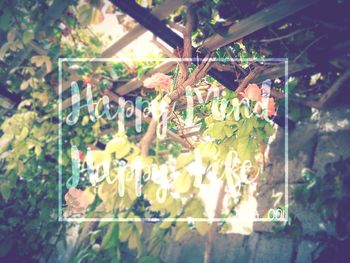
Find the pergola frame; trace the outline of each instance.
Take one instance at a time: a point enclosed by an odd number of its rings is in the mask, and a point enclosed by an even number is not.
[[[186,1],[180,0],[168,0],[161,4],[151,11],[140,6],[134,1],[130,1],[112,0],[111,2],[139,23],[132,29],[108,48],[101,54],[102,58],[111,57],[142,34],[148,30],[161,39],[174,49],[183,47],[183,39],[168,26],[163,20]],[[233,42],[267,26],[291,15],[317,2],[317,0],[307,1],[298,0],[292,1],[286,1],[285,0],[277,3],[246,18],[229,28],[229,35],[225,38],[217,34],[210,37],[204,41],[202,46],[193,49],[193,58],[198,56],[197,49],[205,49],[211,51]],[[142,80],[157,72],[161,72],[166,73],[172,70],[177,64],[173,62],[168,62],[158,66],[147,73],[141,79],[135,78],[115,90],[110,90],[107,94],[111,100],[117,102],[120,96],[126,95],[130,92],[142,86]],[[233,72],[225,71],[219,71],[216,69],[211,69],[208,73],[220,82],[227,88],[234,90],[238,87],[237,77]],[[266,78],[276,78],[284,75],[284,65],[278,65],[271,68],[267,68],[257,76],[255,77],[254,81],[261,81],[263,76]],[[311,64],[304,64],[290,63],[291,74],[303,70],[312,66]],[[78,76],[73,72],[70,79],[63,84],[62,91],[68,90],[70,81]],[[71,99],[69,98],[63,101],[62,107],[65,109],[71,105]],[[275,121],[283,127],[285,122],[284,117],[278,116]],[[83,89],[80,96],[84,97],[86,93]],[[182,146],[187,144],[183,141],[181,141]],[[200,2],[197,0],[193,0],[189,2]],[[175,140],[179,142],[179,137]],[[167,48],[163,46],[162,50]],[[163,45],[158,43],[158,46]]]

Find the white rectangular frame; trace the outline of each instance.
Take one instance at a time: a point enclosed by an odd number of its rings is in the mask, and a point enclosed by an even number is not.
[[[229,222],[240,221],[243,219],[237,218],[63,218],[62,199],[62,168],[60,160],[62,160],[62,78],[62,63],[65,62],[149,62],[153,61],[164,62],[179,62],[184,61],[203,60],[196,58],[158,58],[152,59],[142,58],[138,59],[122,58],[58,58],[59,84],[58,91],[59,95],[58,100],[58,116],[59,120],[58,127],[59,132],[58,147],[59,148],[58,163],[58,221],[63,222],[161,222],[174,222],[172,221],[181,222]],[[289,159],[288,150],[289,146],[288,141],[288,79],[289,79],[288,72],[288,58],[262,58],[260,59],[256,58],[238,59],[232,58],[228,59],[210,58],[209,61],[216,62],[225,62],[229,61],[234,62],[238,61],[241,62],[284,62],[285,68],[285,87],[284,85],[285,103],[285,152],[284,156],[285,160],[285,187],[284,196],[285,202],[284,213],[285,217],[280,219],[262,218],[255,219],[253,222],[287,222],[289,218],[288,181],[288,157]]]

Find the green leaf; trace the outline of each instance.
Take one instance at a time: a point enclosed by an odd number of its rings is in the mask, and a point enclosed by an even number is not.
[[[112,139],[106,146],[106,151],[111,154],[114,153],[115,153],[117,159],[118,158],[119,159],[125,157],[130,151],[131,150],[131,146],[129,142],[128,142],[126,138],[119,137]]]
[[[271,136],[275,133],[275,131],[274,127],[270,124],[266,124],[264,128],[265,132],[266,132],[266,136],[270,137]]]
[[[82,120],[81,124],[83,125],[81,126],[86,126],[89,122],[90,119],[88,115],[85,115]]]
[[[186,166],[191,163],[194,159],[194,155],[191,153],[184,153],[179,155],[176,161],[176,169],[178,170],[185,167]]]
[[[171,228],[172,222],[173,221],[163,221],[160,225],[159,227],[165,229],[169,228],[170,226]]]
[[[16,36],[16,27],[14,27],[8,32],[7,36],[7,40],[10,44],[11,43],[15,40]]]
[[[203,236],[206,235],[206,234],[209,230],[209,224],[206,222],[201,222],[197,221],[199,222],[195,222],[195,226],[197,230],[200,234],[201,235]]]
[[[138,242],[139,236],[137,231],[133,231],[130,236],[128,242],[128,247],[131,249],[135,249],[137,248],[137,244]]]
[[[106,249],[112,248],[117,246],[119,242],[119,223],[117,222],[113,223],[110,223],[108,228],[107,232],[103,238],[101,245],[101,248]]]
[[[241,125],[238,130],[237,135],[238,139],[241,138],[243,138],[249,136],[252,131],[254,122],[254,120],[250,119],[244,119],[239,122]]]
[[[31,42],[34,38],[34,34],[32,30],[27,30],[29,31],[26,31],[23,33],[22,40],[24,44],[27,44]]]
[[[211,131],[211,135],[213,138],[221,140],[225,138],[225,130],[224,132],[225,122],[223,121],[219,122],[217,122],[211,125],[210,127]]]
[[[102,42],[96,37],[91,37],[90,40],[91,43],[97,47],[101,47],[102,46]]]
[[[0,59],[3,59],[5,56],[10,47],[10,44],[11,43],[7,42],[3,44],[0,49]]]
[[[177,231],[175,236],[175,240],[178,241],[184,237],[186,233],[188,233],[190,230],[186,222],[182,222],[182,223],[177,224]]]
[[[38,67],[40,67],[45,64],[47,70],[47,74],[48,73],[52,71],[52,64],[50,58],[50,57],[44,55],[42,56],[33,56],[30,61]]]
[[[192,178],[188,173],[184,172],[183,172],[175,178],[174,183],[174,187],[176,192],[181,193],[186,193],[191,189],[192,183]]]
[[[240,138],[238,141],[237,148],[237,152],[240,159],[242,161],[250,160],[253,161],[254,151],[252,142],[250,138],[248,137],[243,137],[245,138]]]
[[[10,183],[5,181],[5,182],[0,185],[0,190],[1,194],[5,201],[6,203],[9,200],[11,192],[11,187]]]
[[[23,128],[20,133],[20,134],[16,136],[16,140],[19,141],[23,141],[26,137],[27,139],[27,137],[29,133],[29,129],[27,127],[23,127]]]
[[[132,224],[128,223],[124,223],[120,225],[120,229],[119,234],[120,241],[124,242],[128,240],[133,230],[133,228]]]
[[[201,155],[202,159],[209,158],[207,159],[212,159],[217,153],[217,149],[215,143],[209,142],[205,142],[200,144],[196,147],[195,151],[199,151],[200,155]]]
[[[1,137],[0,138],[0,154],[1,154],[5,151],[6,151],[13,138],[13,134],[7,133],[6,133]]]
[[[37,157],[39,157],[40,153],[41,155],[42,147],[41,149],[40,145],[36,145],[34,150]]]
[[[230,126],[224,126],[224,130],[226,137],[231,137],[233,135],[234,131]]]

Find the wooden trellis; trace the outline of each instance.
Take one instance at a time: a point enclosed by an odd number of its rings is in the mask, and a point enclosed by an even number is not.
[[[152,32],[157,38],[161,39],[173,48],[183,47],[183,38],[171,29],[172,24],[168,25],[162,21],[178,9],[186,1],[182,0],[168,0],[156,7],[150,11],[140,6],[134,1],[111,0],[115,5],[125,13],[132,17],[138,24],[113,44],[101,53],[101,58],[109,58],[114,56],[120,51],[148,30]],[[255,13],[233,25],[229,28],[226,37],[216,34],[203,41],[202,45],[193,48],[193,55],[197,55],[196,50],[205,50],[212,51],[236,41],[302,10],[319,1],[316,0],[304,1],[305,0],[282,0],[271,6]],[[167,62],[159,65],[147,73],[141,79],[135,78],[115,90],[109,90],[107,94],[111,100],[117,102],[119,97],[126,95],[142,86],[143,79],[157,72],[161,72],[166,73],[172,70],[176,64],[175,62]],[[237,88],[238,82],[236,81],[237,77],[232,72],[222,71],[212,69],[208,72],[226,87],[233,90]],[[267,78],[276,78],[284,75],[284,70],[283,65],[279,65],[262,70],[260,74],[253,79],[254,82],[259,82]],[[310,64],[291,62],[289,65],[289,73],[292,74],[314,66]],[[20,101],[20,96],[9,92],[2,86],[0,89],[2,97],[6,98],[15,105]],[[69,87],[72,80],[76,80],[79,76],[76,72],[72,71],[70,77],[62,83],[62,92],[66,92]],[[35,41],[31,41],[29,51],[33,51],[40,55],[47,54],[47,51],[39,46]],[[172,54],[172,50],[168,50],[157,41],[156,44],[168,57]],[[187,144],[180,137],[170,132],[170,136],[183,145]],[[71,98],[67,98],[63,103],[62,108],[65,109],[71,105]],[[87,96],[83,89],[81,93],[81,97]],[[277,97],[282,95],[272,92],[272,95]],[[191,0],[192,4],[199,0]],[[316,105],[311,103],[309,106]]]
[[[184,1],[177,0],[173,1],[169,0],[160,5],[152,12],[150,12],[132,1],[120,1],[116,0],[112,2],[118,6],[121,10],[135,19],[139,24],[137,25],[102,53],[100,57],[104,58],[113,56],[119,51],[129,44],[148,29],[164,41],[174,48],[182,46],[183,39],[166,26],[161,20],[164,19],[178,8]],[[200,48],[209,49],[211,51],[233,42],[294,13],[309,6],[317,1],[299,1],[282,1],[249,17],[230,27],[228,36],[224,38],[218,34],[210,37],[204,41]],[[175,62],[167,62],[160,65],[146,74],[142,79],[135,78],[117,89],[117,95],[124,96],[142,86],[143,79],[157,72],[161,72],[166,73],[173,69],[176,64]],[[220,80],[227,87],[231,89],[235,89],[234,82],[235,79],[232,72],[220,72],[212,70],[212,75]],[[270,68],[265,70],[261,75],[265,77],[279,77],[284,75],[283,65]],[[290,68],[292,73],[302,70],[312,65],[304,65],[292,64]],[[71,77],[63,83],[62,91],[68,90],[70,81],[77,78],[76,73],[72,73]],[[69,98],[63,102],[62,108],[65,109],[71,105],[71,99]],[[86,92],[83,90],[80,95],[84,98]],[[111,97],[112,100],[118,98],[115,96]],[[112,90],[109,94],[116,93]]]

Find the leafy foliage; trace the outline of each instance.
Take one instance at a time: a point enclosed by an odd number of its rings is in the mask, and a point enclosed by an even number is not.
[[[345,159],[341,158],[338,162],[325,164],[325,176],[316,175],[313,171],[306,169],[302,172],[307,184],[296,189],[295,194],[297,201],[312,208],[318,212],[324,222],[333,226],[335,231],[323,233],[322,243],[314,253],[313,262],[342,262],[347,254],[347,248],[349,244],[349,229],[350,215],[348,205],[350,198],[350,158]]]

